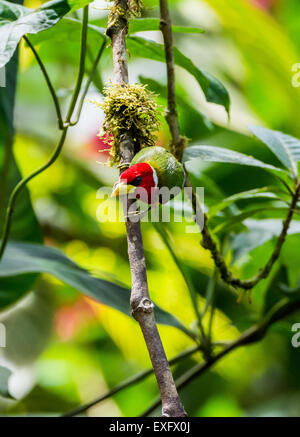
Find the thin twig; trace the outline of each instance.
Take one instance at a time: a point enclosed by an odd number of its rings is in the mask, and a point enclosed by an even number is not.
[[[197,320],[201,335],[203,343],[205,345],[205,335],[204,328],[202,324],[202,317],[199,310],[197,300],[197,293],[194,287],[194,285],[185,268],[182,264],[178,258],[176,254],[172,243],[167,233],[159,223],[153,223],[153,225],[157,232],[158,232],[172,257],[186,284],[191,298],[191,300]]]
[[[160,29],[162,33],[164,41],[165,53],[167,72],[168,103],[168,107],[166,113],[166,120],[169,126],[172,138],[171,145],[171,150],[175,157],[181,162],[185,143],[185,138],[181,136],[180,131],[176,106],[175,79],[175,70],[174,61],[173,44],[172,27],[168,5],[168,0],[160,0]]]
[[[93,82],[96,88],[102,93],[103,89],[103,84],[101,76],[98,71],[97,68],[94,74],[93,81]],[[87,49],[87,54],[91,62],[93,61],[93,56],[92,51],[90,46],[88,46]]]
[[[160,28],[163,36],[167,71],[167,81],[168,107],[166,113],[166,120],[168,124],[171,135],[171,151],[176,158],[181,162],[186,141],[185,137],[181,137],[176,104],[175,81],[175,69],[173,47],[172,25],[167,0],[160,0]],[[170,251],[188,286],[193,306],[198,320],[198,325],[201,333],[203,345],[206,343],[206,338],[199,310],[193,285],[186,273],[176,258],[175,260],[174,253]],[[165,242],[169,247],[169,243],[165,237]]]
[[[267,278],[279,256],[284,243],[299,199],[300,191],[300,185],[297,180],[295,183],[295,189],[286,218],[283,220],[281,232],[279,236],[274,250],[265,266],[252,278],[247,280],[243,280],[233,276],[226,263],[222,254],[212,236],[208,227],[207,221],[208,221],[206,214],[204,214],[202,210],[194,190],[192,190],[190,198],[195,215],[195,222],[199,225],[202,235],[202,246],[210,251],[215,264],[219,271],[222,279],[229,285],[246,290],[250,290],[261,280]]]
[[[196,365],[176,380],[176,386],[179,391],[196,378],[200,376],[212,367],[217,362],[234,350],[242,346],[255,343],[264,338],[271,325],[300,309],[300,301],[288,302],[284,300],[275,305],[259,324],[253,326],[240,335],[237,340],[232,342],[224,348],[221,352],[214,356],[208,361]],[[160,399],[156,398],[149,408],[139,416],[143,417],[150,415],[160,404]]]
[[[126,224],[128,248],[128,254],[131,272],[132,285],[130,302],[133,316],[139,323],[147,346],[159,389],[162,402],[162,415],[174,417],[186,416],[185,412],[177,392],[170,368],[161,340],[154,317],[154,307],[149,295],[145,260],[140,221],[127,219]],[[126,45],[126,37],[128,30],[128,22],[129,4],[128,0],[115,0],[111,12],[108,23],[107,34],[111,39],[112,45],[115,84],[124,85],[128,83],[128,75]],[[120,162],[121,168],[127,166],[134,156],[134,142],[133,137],[130,131],[124,129],[120,136]],[[127,203],[127,212],[133,201],[125,200]]]
[[[211,303],[210,301],[211,308],[209,317],[208,330],[207,336],[208,336],[210,343],[211,343],[212,332],[213,318],[215,310],[215,299],[216,289],[217,275],[217,271],[215,270],[211,278],[210,279],[209,288],[210,286],[211,298]]]
[[[43,74],[51,95],[54,103],[57,116],[59,129],[63,129],[64,128],[64,124],[61,112],[59,101],[56,93],[49,76],[47,71],[42,61],[34,47],[26,35],[23,36],[23,37],[27,44],[29,46],[35,57]]]
[[[61,416],[64,417],[68,417],[75,416],[82,413],[90,408],[95,405],[109,398],[128,387],[136,384],[140,382],[149,376],[153,373],[153,368],[151,368],[138,374],[131,377],[121,383],[106,393],[100,396],[94,400],[71,411]],[[201,349],[201,346],[195,346],[179,354],[169,361],[169,365],[173,365],[185,358],[192,355]]]
[[[71,122],[70,125],[72,126],[77,124],[80,118],[81,113],[84,101],[88,91],[91,83],[96,72],[98,64],[105,48],[106,42],[106,38],[104,35],[104,39],[102,44],[93,64],[89,77],[86,83],[79,103],[78,104],[78,109],[75,121]]]
[[[95,70],[93,77],[93,82],[100,92],[102,92],[103,88],[103,85],[102,80],[100,75],[99,75],[97,70]],[[93,54],[90,46],[88,44],[87,47],[87,55],[91,63],[93,63]],[[74,16],[78,22],[80,20],[79,16],[78,11],[74,11]],[[103,9],[107,10],[110,8],[105,8]],[[106,39],[105,35],[103,35],[105,39],[106,41]],[[101,47],[100,50],[101,52]]]
[[[83,12],[82,30],[81,35],[81,46],[80,57],[79,70],[77,80],[75,87],[69,107],[66,118],[65,123],[70,124],[71,120],[77,101],[80,91],[85,71],[85,64],[87,44],[88,20],[89,9],[88,5],[84,7]]]
[[[187,177],[186,186],[192,188],[191,202],[193,207],[196,222],[199,226],[203,237],[202,243],[203,247],[209,250],[217,268],[220,272],[221,278],[229,285],[246,290],[250,290],[261,280],[267,277],[280,254],[281,249],[284,242],[294,213],[299,199],[299,183],[297,180],[294,193],[285,182],[281,180],[291,195],[292,199],[288,213],[282,225],[282,230],[273,253],[264,268],[255,276],[248,280],[244,280],[234,277],[227,266],[223,256],[212,236],[208,227],[208,218],[203,212],[197,199],[196,194]],[[180,162],[181,161],[185,143],[184,138],[180,134],[176,105],[174,60],[171,21],[167,0],[160,0],[160,18],[161,16],[160,26],[164,39],[165,53],[167,66],[168,88],[168,108],[166,117],[172,137],[172,143],[171,150]]]

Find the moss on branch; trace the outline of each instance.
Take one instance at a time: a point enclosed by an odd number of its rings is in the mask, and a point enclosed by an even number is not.
[[[124,85],[112,84],[104,89],[105,97],[103,103],[96,103],[104,110],[105,118],[99,137],[103,137],[105,133],[106,140],[111,148],[111,157],[112,163],[118,163],[120,154],[120,139],[124,131],[130,131],[134,142],[136,152],[143,147],[154,146],[156,138],[155,133],[159,127],[158,115],[159,111],[158,106],[155,100],[155,95],[144,86],[139,84],[126,84]]]

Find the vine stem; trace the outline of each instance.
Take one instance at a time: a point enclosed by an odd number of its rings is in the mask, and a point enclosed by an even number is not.
[[[69,107],[66,118],[66,123],[70,123],[77,101],[80,92],[82,81],[84,76],[85,68],[85,64],[87,45],[88,20],[89,9],[86,5],[83,10],[82,32],[81,37],[81,46],[80,57],[79,70],[77,80],[75,87]]]
[[[93,64],[89,77],[85,85],[80,101],[78,105],[78,109],[75,121],[74,122],[70,122],[70,125],[73,126],[77,124],[79,120],[81,113],[84,101],[87,94],[89,88],[97,70],[97,67],[102,55],[106,45],[106,38],[104,35],[104,39],[102,44]]]
[[[190,197],[194,212],[195,217],[195,221],[199,226],[202,236],[202,246],[210,251],[216,267],[219,271],[220,275],[224,282],[236,288],[240,288],[246,290],[251,290],[259,282],[267,277],[271,271],[274,264],[280,255],[281,249],[285,241],[292,218],[296,210],[297,203],[299,199],[300,188],[299,181],[295,179],[295,189],[294,193],[284,181],[284,184],[292,196],[292,200],[287,215],[282,225],[282,230],[276,244],[276,246],[270,258],[264,268],[259,271],[256,276],[248,280],[243,280],[233,276],[226,263],[222,254],[212,236],[208,227],[208,218],[203,212],[201,208],[192,185],[187,176],[186,185],[192,188],[192,193]],[[168,5],[168,0],[160,0],[160,27],[164,41],[168,83],[168,109],[166,115],[166,120],[168,123],[172,138],[171,150],[176,158],[181,162],[185,145],[185,138],[180,135],[180,131],[176,106],[175,81],[175,74],[172,31],[170,15]]]
[[[43,165],[37,169],[29,175],[21,180],[15,187],[12,192],[10,196],[7,208],[3,230],[3,233],[1,241],[0,254],[0,260],[1,260],[7,244],[11,222],[12,217],[16,200],[18,195],[22,189],[29,181],[52,165],[56,160],[59,155],[64,143],[68,128],[69,127],[65,127],[62,131],[62,133],[58,144],[54,151],[54,152],[50,159]]]
[[[88,14],[88,6],[85,6],[83,14],[82,31],[81,36],[80,62],[77,80],[66,118],[65,122],[62,121],[60,108],[57,96],[45,67],[36,51],[26,36],[24,36],[27,43],[33,52],[44,76],[50,92],[53,98],[58,117],[58,122],[59,128],[62,128],[60,139],[53,153],[47,162],[34,171],[29,175],[25,177],[16,185],[11,194],[9,199],[4,222],[0,248],[0,261],[2,258],[7,244],[15,203],[20,192],[28,182],[51,166],[58,158],[63,147],[71,120],[77,101],[80,91],[85,69],[85,62],[87,42]],[[86,95],[96,69],[104,49],[104,44],[103,44],[96,59],[86,86],[84,92],[84,96]],[[79,105],[79,112],[76,120],[78,121],[83,103]]]
[[[63,129],[64,128],[64,124],[61,112],[59,101],[56,93],[49,76],[47,71],[41,59],[36,50],[26,35],[23,36],[23,37],[27,44],[30,48],[34,55],[44,76],[47,85],[53,100],[57,116],[58,123],[59,129]]]
[[[300,184],[297,179],[295,182],[295,188],[286,218],[282,221],[282,229],[278,239],[274,250],[265,266],[251,279],[244,280],[233,276],[228,267],[220,250],[218,249],[217,244],[214,240],[207,225],[207,215],[203,213],[201,207],[194,190],[192,188],[190,198],[195,215],[194,217],[195,221],[199,226],[202,236],[202,246],[210,251],[212,257],[223,281],[236,288],[241,288],[245,290],[250,290],[263,279],[267,278],[271,271],[273,266],[279,257],[283,245],[287,236],[289,227],[296,209],[300,194]]]
[[[128,387],[136,384],[140,382],[149,376],[153,373],[153,367],[133,376],[122,382],[118,385],[106,393],[100,396],[92,401],[73,410],[61,416],[64,417],[70,417],[75,416],[84,412],[95,405],[109,398]],[[190,356],[194,354],[200,350],[202,346],[195,346],[182,352],[170,360],[168,364],[173,365],[179,362],[185,358]]]
[[[186,413],[178,395],[172,374],[170,368],[157,327],[154,314],[154,306],[149,296],[146,267],[140,222],[139,217],[133,221],[128,217],[125,222],[126,226],[128,249],[128,255],[131,272],[132,287],[130,300],[133,317],[138,321],[144,337],[150,357],[160,393],[160,398],[162,402],[162,415],[173,417],[185,417]],[[130,11],[128,0],[115,0],[108,21],[107,34],[111,39],[113,56],[114,74],[114,82],[119,85],[124,85],[128,83],[128,74],[126,44],[126,36],[128,32],[128,22],[127,18]],[[121,172],[126,168],[131,161],[134,155],[134,140],[130,131],[124,129],[120,136],[120,164]],[[124,201],[127,212],[134,201],[126,199]]]

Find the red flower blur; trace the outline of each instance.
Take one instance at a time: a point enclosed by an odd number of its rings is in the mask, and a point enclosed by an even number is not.
[[[248,2],[261,9],[270,10],[274,3],[274,0],[248,0]]]
[[[79,299],[73,304],[65,305],[59,308],[56,312],[54,319],[54,329],[61,341],[67,341],[73,338],[83,327],[92,322],[99,320],[95,312],[93,307],[90,303],[88,298],[83,297]]]
[[[83,155],[85,159],[89,160],[94,158],[98,161],[105,162],[109,159],[109,151],[111,147],[110,143],[112,139],[112,135],[109,135],[105,133],[100,137],[96,134],[85,144],[84,149]]]

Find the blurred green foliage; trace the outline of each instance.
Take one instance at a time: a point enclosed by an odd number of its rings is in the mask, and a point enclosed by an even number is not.
[[[260,124],[300,137],[299,117],[300,89],[292,86],[293,65],[300,62],[300,16],[298,0],[276,0],[264,8],[249,0],[211,0],[170,1],[173,24],[204,29],[204,34],[174,33],[176,47],[186,56],[180,62],[192,59],[196,78],[178,66],[176,89],[180,127],[192,144],[229,148],[278,167],[281,163],[272,152],[249,133],[247,124]],[[7,328],[7,348],[0,348],[0,364],[12,370],[8,387],[15,400],[0,399],[0,414],[60,414],[97,397],[127,378],[150,366],[147,350],[136,322],[118,308],[101,304],[79,292],[85,287],[62,280],[61,268],[55,264],[56,275],[44,268],[41,274],[0,277],[0,320]],[[71,129],[59,160],[44,173],[31,181],[18,200],[10,236],[12,240],[45,244],[57,248],[76,263],[68,266],[86,277],[113,284],[107,293],[128,292],[130,281],[124,224],[119,222],[99,223],[96,215],[102,201],[95,196],[100,187],[111,186],[117,177],[117,170],[97,163],[107,158],[97,134],[103,121],[103,114],[89,100],[101,101],[102,86],[112,79],[111,49],[107,47],[101,60],[78,125]],[[299,415],[300,379],[299,372],[300,350],[291,346],[291,324],[300,321],[299,312],[273,326],[267,337],[257,344],[238,349],[182,390],[181,397],[189,415],[204,416]],[[283,186],[273,173],[260,168],[195,160],[188,167],[194,185],[205,187],[205,202],[213,229],[235,274],[246,279],[256,273],[264,264],[274,248],[276,235],[287,210]],[[8,86],[0,89],[1,228],[9,194],[21,175],[26,175],[46,161],[58,138],[55,115],[46,85],[29,47],[21,40],[15,106],[13,107],[17,58],[16,53],[6,68]],[[163,225],[183,269],[177,265],[159,230],[150,223],[142,224],[151,297],[158,306],[177,319],[187,332],[195,332],[196,320],[188,288],[193,287],[201,311],[205,308],[214,267],[209,252],[200,246],[200,233],[185,233],[190,222],[178,223],[172,221]],[[229,342],[252,325],[289,291],[300,289],[299,229],[289,235],[281,255],[270,276],[254,288],[252,305],[246,297],[237,305],[238,292],[217,281],[215,290],[212,338],[214,342]],[[71,12],[56,25],[30,38],[47,68],[64,110],[70,99],[77,73],[80,47],[80,16]],[[133,37],[129,51],[130,82],[139,81],[156,93],[159,105],[166,107],[166,77],[160,49],[143,60],[143,50],[155,48],[160,40],[159,32],[149,30]],[[89,410],[88,415],[113,416],[138,416],[158,394],[154,375]],[[227,88],[231,97],[230,121],[222,107],[206,101],[196,79],[200,80],[199,71],[213,73]],[[92,3],[88,39],[87,74],[102,42],[107,12],[95,8]],[[194,344],[189,335],[168,323],[158,327],[169,359]],[[204,357],[199,352],[173,366],[175,377],[180,376]],[[144,17],[158,18],[158,2],[145,0]],[[159,145],[168,146],[169,135],[165,121],[161,118],[161,128],[158,134]],[[210,305],[203,319],[204,328],[209,329]],[[39,0],[27,0],[25,6],[34,8],[40,5]],[[253,189],[264,196],[251,194],[228,197]],[[146,47],[142,46],[143,37],[155,40]],[[223,104],[228,107],[227,95],[222,88]],[[9,172],[5,173],[5,159],[10,161]],[[25,251],[19,256],[29,262]],[[296,229],[299,222],[298,215],[293,222]]]

